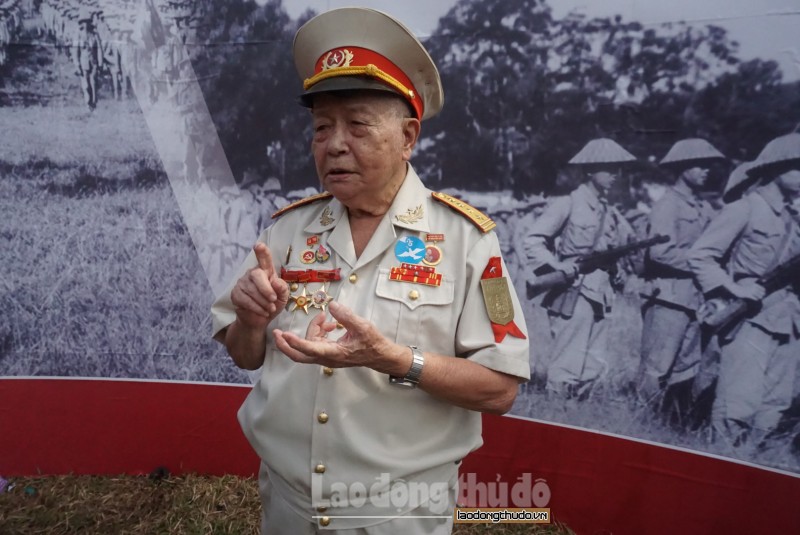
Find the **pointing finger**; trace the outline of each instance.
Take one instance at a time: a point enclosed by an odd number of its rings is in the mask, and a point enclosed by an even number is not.
[[[258,266],[263,270],[267,271],[270,274],[274,272],[273,264],[271,254],[269,248],[263,243],[257,243],[254,248],[255,255],[258,262]]]

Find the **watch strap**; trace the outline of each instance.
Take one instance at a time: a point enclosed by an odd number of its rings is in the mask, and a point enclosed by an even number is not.
[[[408,346],[412,352],[412,366],[404,377],[394,376],[390,376],[390,383],[394,385],[414,387],[419,383],[424,365],[424,356],[422,351],[416,346]]]

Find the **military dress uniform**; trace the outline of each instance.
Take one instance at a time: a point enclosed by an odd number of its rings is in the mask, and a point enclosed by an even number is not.
[[[750,433],[760,438],[775,428],[783,412],[790,405],[798,353],[798,333],[800,329],[800,302],[791,287],[769,294],[762,302],[760,312],[742,322],[739,329],[722,337],[720,369],[712,415],[712,422],[716,430],[736,445]],[[800,231],[796,214],[775,182],[757,188],[740,199],[726,206],[711,222],[689,252],[689,265],[705,293],[718,292],[734,281],[756,279],[788,258],[800,252]]]
[[[550,314],[553,343],[547,365],[547,389],[562,393],[571,389],[581,389],[591,384],[607,369],[608,315],[611,310],[615,294],[609,273],[602,269],[577,277],[573,286],[565,291],[551,292],[542,302]],[[582,184],[569,195],[555,199],[532,225],[525,240],[526,254],[535,269],[560,261],[627,243],[634,230],[616,208],[611,206],[588,185]],[[557,240],[554,253],[548,246]]]
[[[460,459],[481,445],[481,414],[435,399],[422,390],[391,386],[387,376],[363,367],[333,369],[293,362],[276,348],[271,332],[274,327],[304,336],[309,321],[323,310],[329,297],[351,308],[356,314],[374,323],[385,337],[399,344],[417,346],[427,351],[469,359],[491,369],[528,379],[528,337],[507,336],[496,342],[481,290],[480,278],[490,259],[502,255],[496,234],[479,227],[481,222],[488,228],[489,218],[465,217],[453,210],[454,205],[437,202],[409,165],[408,175],[361,257],[355,256],[346,209],[336,200],[324,194],[281,215],[258,239],[271,249],[277,273],[298,272],[311,268],[337,274],[335,281],[304,284],[292,281],[289,306],[270,324],[262,375],[238,413],[245,434],[268,468],[272,497],[286,503],[311,533],[315,522],[321,529],[356,529],[382,522],[369,516],[401,516],[423,506],[422,516],[432,514],[423,503],[409,503],[387,509],[368,503],[362,507],[331,502],[330,485],[337,482],[350,486],[361,481],[368,489],[385,473],[394,481],[421,483],[446,494],[454,492]],[[433,267],[442,278],[437,286],[391,279],[392,269],[402,265],[396,254],[397,244],[412,236],[426,242],[429,233],[439,234],[440,262]],[[212,307],[215,334],[236,319],[228,290]],[[514,291],[510,294],[517,326],[525,333],[524,320]],[[446,519],[429,519],[418,526],[420,530],[447,524]],[[252,252],[233,280],[257,264]],[[402,519],[400,532],[421,533],[410,520]],[[429,505],[442,501],[442,495],[431,496]],[[317,295],[322,309],[308,304]],[[478,214],[467,206],[456,202],[465,212]],[[317,485],[321,492],[313,497],[312,485]],[[438,511],[447,515],[453,504]],[[324,260],[306,264],[310,257]],[[424,252],[408,250],[410,257]]]
[[[696,283],[688,263],[687,253],[714,215],[714,210],[709,202],[700,197],[680,178],[654,205],[649,217],[649,232],[668,236],[670,241],[652,246],[646,253],[645,274],[650,286],[644,297],[642,350],[638,386],[640,397],[652,399],[665,388],[693,378],[698,372],[702,349],[700,329],[695,313],[703,303],[702,291]],[[710,160],[720,159],[724,156],[707,142],[700,139],[688,139],[677,142],[662,161],[662,165],[680,166],[684,169],[707,166]]]

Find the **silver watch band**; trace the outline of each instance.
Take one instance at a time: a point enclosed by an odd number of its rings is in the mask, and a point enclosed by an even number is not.
[[[412,352],[412,364],[410,369],[404,377],[390,376],[390,383],[394,385],[414,387],[419,383],[424,365],[424,356],[421,350],[415,346],[408,346]]]

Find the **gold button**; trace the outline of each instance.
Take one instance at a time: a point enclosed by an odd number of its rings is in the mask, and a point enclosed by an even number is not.
[[[343,324],[342,324],[338,322],[337,321],[336,328],[338,329],[342,329],[344,328]]]
[[[322,513],[326,512],[328,509],[328,507],[324,506],[320,506],[316,508],[316,510],[317,512]]]
[[[320,412],[318,416],[318,422],[322,423],[323,424],[327,422],[329,418],[328,414],[325,412]]]
[[[417,300],[419,297],[420,296],[418,291],[416,290],[411,290],[408,295],[408,297],[412,300]]]
[[[330,524],[331,520],[329,517],[325,516],[321,517],[323,518],[320,518],[319,522],[321,526],[326,527]]]
[[[357,282],[358,278],[357,274],[353,273],[348,277],[349,282],[354,284]]]
[[[298,284],[293,282],[290,286],[290,290],[294,292],[295,291],[299,288],[299,286]]]
[[[327,367],[323,367],[323,373],[328,376],[329,376],[333,375],[334,371],[332,368]]]
[[[321,474],[325,472],[326,470],[326,468],[324,464],[319,464],[315,466],[315,473]]]

